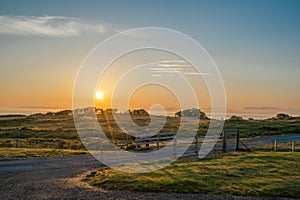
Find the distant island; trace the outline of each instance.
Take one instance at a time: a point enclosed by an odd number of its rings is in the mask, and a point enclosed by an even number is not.
[[[112,109],[111,108],[105,109],[93,107],[85,107],[87,108],[83,108],[74,110],[70,110],[68,109],[55,112],[50,112],[42,113],[40,112],[28,115],[22,114],[10,114],[0,115],[0,118],[11,117],[11,118],[26,117],[52,116],[71,116],[75,113],[83,115],[96,114],[96,115],[116,113],[128,113],[133,116],[143,116],[148,117],[150,116],[148,112],[144,109],[130,109],[126,110]],[[199,117],[199,119],[210,120],[206,113],[196,108],[191,108],[189,109],[185,109],[181,111],[181,110],[174,113],[174,117]],[[277,115],[263,120],[299,120],[300,116],[292,116],[288,114],[284,113],[278,113]],[[227,119],[227,120],[231,121],[254,120],[256,120],[255,119],[251,117],[247,118],[247,119],[237,115],[232,115],[232,116]],[[171,117],[173,116],[168,116]]]

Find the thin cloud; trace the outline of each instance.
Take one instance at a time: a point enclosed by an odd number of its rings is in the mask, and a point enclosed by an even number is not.
[[[175,60],[160,60],[159,62],[164,64],[165,63],[189,63],[187,61],[183,60],[177,60],[173,59]]]
[[[158,75],[159,73],[161,77],[161,74],[174,74],[178,73],[184,75],[189,75],[187,76],[194,75],[211,75],[208,73],[194,72],[189,71],[189,68],[185,68],[184,66],[180,65],[172,67],[168,67],[168,65],[164,66],[165,65],[158,65],[155,67],[148,68],[153,74],[154,72],[153,76],[160,76]]]
[[[211,75],[208,73],[194,72],[187,72],[183,74],[187,75]]]
[[[179,71],[169,70],[160,70],[158,71],[154,71],[152,72],[163,73],[181,73]]]
[[[174,72],[184,70],[184,68],[170,67],[161,67],[157,66],[159,67],[155,67],[147,68],[152,71],[156,71],[160,72],[163,71],[167,71],[172,72],[170,71]]]
[[[191,65],[187,64],[160,64],[157,66],[170,67],[191,67]]]
[[[59,16],[0,16],[0,34],[6,34],[21,35],[25,36],[27,35],[38,36],[57,37],[61,37],[78,36],[85,32],[103,33],[107,32],[107,28],[103,25],[98,23],[86,21],[82,20],[84,19]]]

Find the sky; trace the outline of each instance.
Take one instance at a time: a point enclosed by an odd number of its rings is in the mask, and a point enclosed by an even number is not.
[[[69,0],[37,1],[30,0],[26,1],[0,0],[0,9],[0,113],[19,113],[42,112],[64,109],[72,109],[72,94],[75,79],[81,64],[92,49],[101,42],[113,35],[132,28],[149,27],[161,27],[175,30],[190,36],[204,47],[217,65],[223,78],[227,99],[227,111],[231,114],[244,114],[256,116],[267,116],[282,112],[300,116],[300,94],[299,90],[300,82],[300,2],[296,0],[282,1],[278,0],[212,1],[112,1],[73,1]],[[159,90],[156,86],[145,88],[143,92],[137,90],[130,100],[131,107],[139,107],[143,105],[139,102],[147,102],[147,107],[154,102],[153,95]],[[201,109],[210,113],[210,100],[203,88],[202,83],[195,87],[200,104]],[[102,88],[104,95],[102,102],[98,102],[99,106],[107,106],[108,97],[111,93],[111,89],[108,85]],[[166,91],[166,97],[159,96],[164,105],[169,103],[165,99],[174,98],[171,93]],[[167,107],[177,109],[178,105],[175,100],[174,105],[170,103]],[[123,68],[122,63],[115,68]],[[172,58],[169,54],[164,59]],[[163,60],[160,56],[158,62]],[[133,62],[126,60],[129,64]]]

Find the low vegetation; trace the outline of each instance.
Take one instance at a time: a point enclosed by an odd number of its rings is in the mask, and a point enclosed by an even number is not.
[[[57,149],[86,150],[77,133],[73,120],[73,115],[70,110],[60,111],[61,112],[43,114],[39,113],[28,116],[20,115],[8,115],[0,117],[0,148],[20,148],[43,149]],[[264,120],[245,120],[240,117],[234,116],[225,121],[225,129],[239,129],[241,138],[270,136],[270,135],[293,134],[300,133],[300,117],[292,117],[285,114],[279,114],[275,117]],[[125,145],[126,135],[117,125],[113,119],[112,114],[113,110],[96,110],[90,109],[89,112],[94,112],[96,111],[99,123],[105,133],[116,145],[121,147]],[[176,132],[180,124],[180,120],[181,114],[191,117],[196,116],[200,115],[201,120],[199,121],[198,135],[205,135],[209,126],[210,121],[204,113],[199,111],[198,115],[195,108],[190,111],[177,112],[177,117],[168,117],[166,123],[161,132]],[[149,115],[143,110],[134,110],[130,112],[132,118],[135,123],[141,126],[145,126],[149,124],[150,120]],[[128,136],[128,143],[134,144],[134,137]],[[229,134],[229,137],[236,137],[234,136]]]
[[[256,152],[244,154],[227,156],[218,158],[209,158],[200,160],[188,161],[178,161],[167,167],[150,173],[140,174],[131,174],[122,172],[108,168],[101,168],[95,173],[89,174],[84,180],[94,186],[112,189],[136,191],[166,192],[189,193],[231,194],[236,195],[290,197],[300,197],[300,175],[299,171],[300,167],[300,152],[289,153],[287,152]]]
[[[300,133],[300,119],[296,120],[275,120],[269,119],[267,120],[246,120],[232,121],[230,120],[226,121],[224,128],[233,129],[237,129],[240,131],[241,137],[247,138],[252,137],[258,137],[275,135],[294,134]]]

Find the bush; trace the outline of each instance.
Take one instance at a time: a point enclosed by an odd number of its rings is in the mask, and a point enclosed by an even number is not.
[[[277,114],[276,117],[277,119],[282,120],[290,118],[291,117],[287,114],[279,113],[281,114]]]
[[[233,116],[230,117],[229,120],[234,121],[240,121],[244,119],[242,117],[233,115]]]

